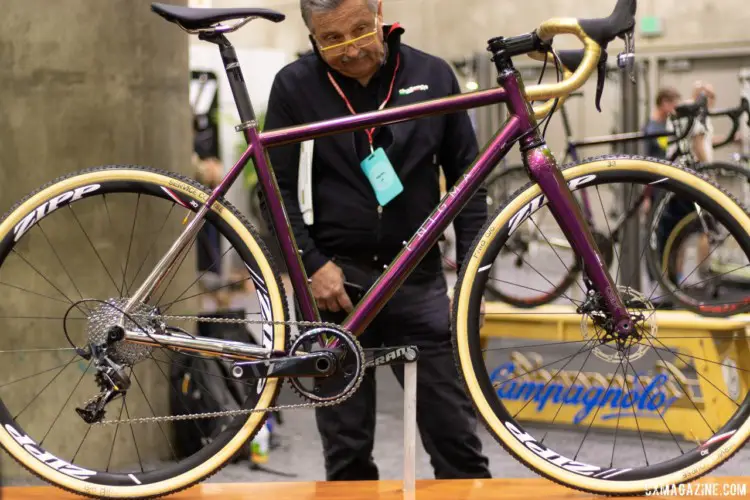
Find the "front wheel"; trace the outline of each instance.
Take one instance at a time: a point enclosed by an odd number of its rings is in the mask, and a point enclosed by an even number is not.
[[[232,380],[224,360],[121,340],[97,350],[118,316],[116,306],[123,306],[209,196],[209,191],[191,179],[143,167],[111,166],[74,173],[40,189],[12,208],[0,224],[0,332],[0,445],[23,466],[46,481],[70,491],[99,498],[150,498],[183,489],[214,473],[239,453],[249,453],[245,443],[262,427],[267,414],[262,410],[273,406],[282,382],[278,379]],[[207,214],[205,224],[176,266],[175,271],[136,312],[147,326],[165,314],[181,318],[157,325],[175,333],[226,338],[279,351],[285,349],[287,332],[283,322],[288,318],[281,278],[257,233],[230,204],[220,198]],[[218,311],[222,317],[257,320],[254,324],[207,323]],[[221,418],[203,416],[208,412],[222,412]],[[107,402],[101,410],[96,407],[99,401]]]
[[[615,249],[611,271],[621,297],[634,319],[635,333],[627,340],[614,335],[598,290],[589,290],[584,279],[573,286],[582,290],[581,299],[566,295],[568,305],[542,306],[532,316],[498,303],[486,303],[483,323],[479,323],[482,298],[498,254],[522,224],[532,224],[551,236],[560,230],[552,221],[541,227],[535,223],[547,206],[538,184],[530,184],[491,217],[474,244],[456,286],[453,316],[454,347],[458,367],[476,409],[491,434],[519,461],[537,473],[567,486],[597,494],[618,495],[644,494],[656,488],[692,481],[717,467],[739,451],[750,435],[750,409],[747,343],[732,332],[718,333],[708,345],[690,332],[661,334],[654,304],[657,292],[650,284],[635,289],[633,280],[621,282],[642,269],[621,269],[622,249]],[[652,184],[697,207],[715,221],[743,251],[746,266],[750,252],[750,216],[730,196],[702,177],[669,163],[635,157],[615,156],[589,160],[562,170],[571,190],[587,189],[593,206],[602,206],[593,218],[614,232],[606,216],[609,206],[637,199],[641,188]],[[551,248],[534,266],[536,272],[565,273],[565,265]],[[628,196],[605,197],[605,193],[619,193],[618,185],[626,185]],[[532,286],[534,275],[518,279],[519,286]],[[642,256],[648,249],[647,238],[637,246]]]

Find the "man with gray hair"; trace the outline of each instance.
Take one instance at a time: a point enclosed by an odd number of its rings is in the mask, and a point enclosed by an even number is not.
[[[323,321],[339,323],[395,257],[440,201],[440,167],[450,189],[461,177],[479,153],[476,138],[466,111],[316,139],[313,144],[283,146],[268,150],[287,212]],[[279,71],[272,86],[265,123],[266,129],[276,129],[453,95],[461,92],[454,74],[447,62],[401,43],[402,27],[383,24],[381,0],[301,0],[302,16],[308,29],[313,51]],[[364,348],[415,344],[420,350],[417,389],[417,418],[422,442],[431,459],[436,478],[489,478],[488,462],[476,432],[476,416],[459,378],[452,355],[449,300],[439,247],[433,247],[359,339]],[[357,393],[339,405],[316,409],[316,418],[323,445],[327,480],[375,480],[380,477],[372,456],[375,426],[375,369],[369,368]],[[487,217],[486,193],[481,189],[455,220],[458,265],[462,265],[471,244]],[[399,383],[403,384],[403,366],[392,367]],[[379,176],[369,176],[372,168],[378,168]],[[309,189],[307,196],[299,196],[300,189]]]

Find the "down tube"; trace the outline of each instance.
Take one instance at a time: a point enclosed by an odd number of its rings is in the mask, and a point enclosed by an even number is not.
[[[442,233],[475,193],[490,172],[509,151],[520,135],[520,120],[515,116],[511,116],[501,131],[496,135],[461,179],[448,193],[386,270],[357,305],[355,309],[344,322],[342,326],[355,335],[360,335],[438,239]]]

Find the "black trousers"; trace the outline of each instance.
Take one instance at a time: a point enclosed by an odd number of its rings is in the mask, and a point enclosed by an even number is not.
[[[473,478],[489,478],[488,459],[482,454],[481,443],[476,433],[477,422],[473,407],[459,379],[452,352],[449,303],[445,276],[441,275],[408,280],[392,298],[359,339],[364,348],[387,346],[416,345],[420,351],[417,373],[417,424],[424,447],[429,455],[436,479]],[[327,480],[379,480],[379,472],[372,456],[376,417],[376,384],[374,368],[369,368],[357,392],[339,406],[316,408],[316,419],[323,445]],[[334,262],[342,268],[348,281],[369,288],[381,272],[337,257]],[[346,315],[320,311],[325,321],[340,323]],[[390,367],[403,388],[403,365]]]

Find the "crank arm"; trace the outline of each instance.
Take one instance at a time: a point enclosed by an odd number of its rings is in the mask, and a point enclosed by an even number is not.
[[[381,366],[410,363],[414,362],[418,359],[419,351],[416,346],[394,346],[396,347],[376,348],[367,348],[363,349],[365,356],[365,367]]]
[[[330,351],[319,351],[313,353],[269,359],[234,363],[231,371],[233,378],[242,379],[274,378],[285,377],[324,377],[333,374],[337,367],[336,356]]]

